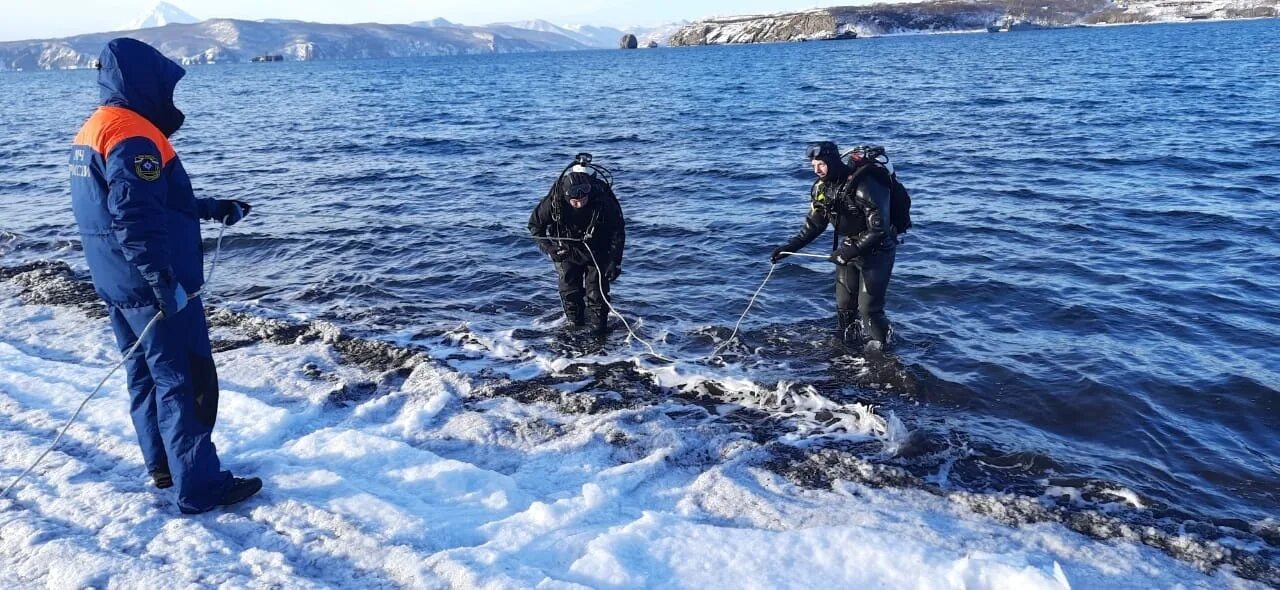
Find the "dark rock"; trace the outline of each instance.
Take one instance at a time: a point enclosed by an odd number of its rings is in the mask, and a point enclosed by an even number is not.
[[[633,34],[624,34],[619,41],[619,48],[624,49],[634,49],[638,48],[639,44],[637,37]]]
[[[82,306],[88,308],[95,308],[91,315],[105,316],[100,299],[90,283],[77,277],[66,262],[56,261],[39,261],[8,268],[0,268],[0,279],[10,280],[21,288],[20,296],[24,303],[38,305]]]
[[[329,402],[340,407],[346,407],[353,403],[360,403],[372,399],[377,393],[379,388],[375,383],[367,381],[360,381],[352,383],[344,383],[337,389],[331,392],[328,397]]]
[[[315,363],[306,363],[302,369],[302,374],[308,378],[315,380],[320,379],[323,373]]]

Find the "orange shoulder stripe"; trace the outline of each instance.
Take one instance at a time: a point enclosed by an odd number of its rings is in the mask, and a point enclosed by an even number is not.
[[[162,165],[166,165],[177,155],[166,137],[152,124],[139,114],[121,107],[103,106],[98,109],[85,123],[77,134],[74,143],[91,147],[105,158],[120,142],[135,138],[144,138],[153,142],[160,151]]]

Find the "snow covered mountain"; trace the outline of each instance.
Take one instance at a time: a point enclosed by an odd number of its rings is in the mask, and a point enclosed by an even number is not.
[[[593,46],[610,48],[616,47],[620,38],[625,34],[634,32],[605,26],[581,25],[566,25],[561,28],[574,34],[579,38],[593,44]]]
[[[683,20],[678,22],[665,24],[657,26],[642,26],[628,27],[624,28],[625,31],[636,35],[641,47],[647,47],[651,42],[661,46],[666,46],[672,36],[690,23]]]
[[[604,27],[580,26],[560,26],[545,20],[535,19],[535,20],[495,23],[487,25],[493,27],[505,27],[560,35],[592,48],[600,48],[615,47],[618,40],[624,33],[616,29]]]
[[[442,27],[459,26],[454,23],[444,18],[439,17],[426,21],[418,21],[411,23],[411,26],[423,27],[424,28]]]
[[[500,23],[491,26],[502,26],[558,34],[595,48],[616,48],[621,37],[627,34],[634,34],[638,39],[641,47],[645,47],[651,41],[659,45],[666,45],[669,37],[689,23],[687,21],[647,27],[641,26],[620,28],[578,24],[558,25],[541,19],[535,20]]]
[[[1272,17],[1280,16],[1280,0],[1047,0],[1037,3],[1028,3],[1021,0],[933,0],[924,2],[834,7],[776,14],[720,17],[690,23],[671,36],[673,46],[737,43],[796,41],[917,32],[976,31],[1004,19],[1046,26]]]
[[[191,24],[201,22],[198,18],[167,2],[159,2],[152,8],[138,17],[121,29],[124,30],[135,30],[166,26],[170,24]]]
[[[212,19],[194,24],[179,24],[127,32],[131,36],[157,47],[166,55],[184,64],[224,62],[247,62],[260,55],[281,55],[287,60],[367,59],[467,54],[549,51],[587,49],[587,45],[558,34],[507,27],[423,26],[370,24],[342,25],[286,21],[261,22],[226,19]],[[90,67],[107,42],[122,33],[108,32],[58,39],[0,43],[0,70],[72,69]]]

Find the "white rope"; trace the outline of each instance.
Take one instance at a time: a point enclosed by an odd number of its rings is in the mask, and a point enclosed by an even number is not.
[[[202,289],[195,294],[188,297],[188,301],[198,296],[204,291],[208,284],[212,282],[218,263],[222,246],[222,241],[227,225],[224,219],[220,225],[214,255],[210,269],[206,276]]]
[[[587,243],[583,240],[583,244],[586,248],[596,269],[600,292],[602,297],[612,313],[620,319],[629,333],[629,337],[641,342],[648,350],[652,356],[668,362],[674,363],[675,361],[657,353],[652,345],[647,341],[639,337],[633,330],[623,315],[616,310],[605,292],[603,272],[596,259],[593,252]]]
[[[674,360],[657,353],[653,346],[647,341],[637,335],[625,318],[613,305],[605,292],[603,272],[592,250],[586,240],[578,238],[547,237],[541,236],[528,236],[532,239],[540,241],[549,241],[556,242],[563,241],[578,242],[583,244],[590,256],[598,276],[600,294],[611,312],[619,318],[628,332],[630,338],[640,342],[646,347],[652,356],[665,361],[674,363]]]
[[[60,441],[86,405],[101,389],[110,378],[138,348],[146,335],[160,318],[161,314],[157,313],[146,326],[135,343],[121,359],[102,380],[89,396],[85,398],[77,409],[69,419],[53,442],[28,468],[0,493],[0,498],[4,497],[52,451]]]
[[[761,291],[770,279],[777,267],[777,263],[772,263],[768,272],[765,278],[753,294],[750,299],[744,311],[738,319],[730,336],[712,351],[708,358],[713,357],[720,353],[723,348],[728,346],[736,336],[743,320],[753,305]]]
[[[84,408],[101,390],[106,383],[127,360],[133,356],[151,330],[164,314],[159,311],[148,323],[137,337],[136,341],[93,390],[80,404],[74,413],[67,421],[55,439],[43,453],[21,474],[10,483],[0,494],[1,499],[38,466],[41,461],[55,448],[78,417]],[[187,300],[191,301],[200,295],[205,289],[211,280],[216,270],[222,244],[222,239],[227,226],[224,219],[220,227],[213,261],[205,283],[201,290],[187,296]]]
[[[706,358],[711,358],[715,356],[731,343],[739,331],[739,327],[761,292],[770,279],[777,267],[778,263],[774,261],[771,265],[768,273],[760,285],[752,295],[744,311],[738,319],[730,336],[712,351],[712,353]],[[795,252],[779,252],[790,256],[829,259],[829,255],[807,254]]]

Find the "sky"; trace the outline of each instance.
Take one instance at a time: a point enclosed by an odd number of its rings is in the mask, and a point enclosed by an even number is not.
[[[599,0],[592,2],[567,2],[563,0],[487,0],[483,2],[467,2],[428,0],[175,0],[170,3],[198,18],[292,19],[331,23],[356,23],[360,22],[405,23],[441,17],[457,23],[472,25],[540,18],[559,24],[587,24],[607,26],[656,25],[711,16],[776,12],[826,6],[864,3],[858,0]],[[120,29],[156,5],[156,0],[61,0],[54,6],[31,0],[0,0],[0,41],[59,37]]]

